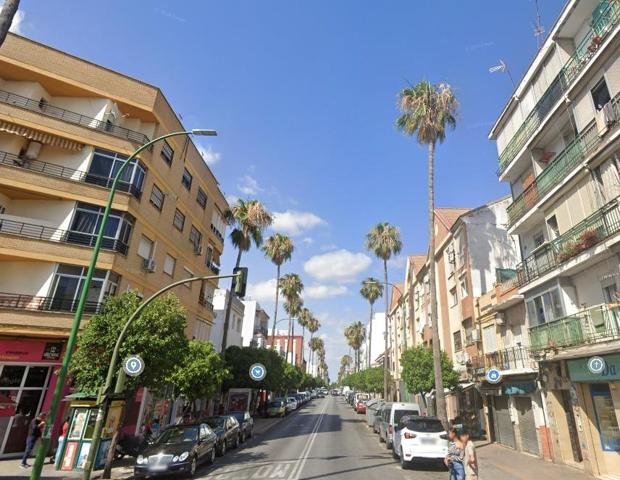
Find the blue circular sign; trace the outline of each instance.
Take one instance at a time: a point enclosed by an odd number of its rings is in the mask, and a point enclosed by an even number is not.
[[[126,374],[130,376],[136,376],[140,375],[143,371],[145,366],[144,362],[139,355],[133,355],[126,358],[123,363],[123,368]]]
[[[597,375],[603,373],[606,367],[606,363],[604,359],[598,356],[594,356],[589,358],[587,362],[587,367],[589,371],[593,374]]]
[[[266,369],[264,365],[259,363],[255,363],[250,367],[249,374],[251,379],[255,381],[260,381],[264,379],[266,375]]]
[[[502,378],[502,375],[500,371],[495,368],[491,368],[486,374],[486,381],[492,384],[496,384],[500,382]]]

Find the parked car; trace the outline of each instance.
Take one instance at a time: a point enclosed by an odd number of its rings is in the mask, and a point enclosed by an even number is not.
[[[297,399],[294,397],[287,397],[286,400],[286,412],[291,412],[297,409],[298,408]]]
[[[247,438],[252,438],[253,434],[254,420],[249,412],[232,412],[230,414],[236,418],[240,426],[240,430],[241,434],[240,440],[243,444]]]
[[[357,407],[358,403],[367,401],[370,397],[370,395],[365,393],[356,393],[353,398],[352,405],[353,409],[357,411]]]
[[[380,442],[385,442],[387,450],[393,447],[394,426],[398,424],[399,420],[406,415],[420,415],[420,408],[418,404],[412,403],[398,403],[394,402],[385,404],[382,410],[381,419],[379,423],[379,430]]]
[[[365,414],[367,408],[365,402],[361,400],[359,400],[355,406],[355,410],[357,414]]]
[[[372,428],[374,433],[376,433],[375,426],[375,421],[378,417],[377,416],[384,403],[382,400],[378,400],[373,403],[368,402],[367,405],[366,415],[367,425]]]
[[[217,441],[217,436],[205,422],[191,424],[170,426],[164,429],[158,438],[145,449],[137,458],[134,468],[134,478],[141,478],[148,476],[177,474],[181,473],[193,476],[201,462],[213,463],[216,455]]]
[[[221,416],[209,417],[204,420],[212,429],[217,436],[217,445],[216,452],[218,456],[223,456],[226,452],[228,448],[237,448],[240,443],[240,428],[237,419],[231,415],[223,415]]]
[[[394,444],[393,448],[394,454],[400,461],[402,469],[408,468],[413,462],[421,460],[442,463],[447,454],[448,444],[448,438],[447,433],[439,419],[435,417],[429,417],[410,415],[404,415],[397,424],[394,436]]]
[[[266,410],[267,417],[284,417],[287,412],[285,399],[277,398],[267,404],[267,412]]]

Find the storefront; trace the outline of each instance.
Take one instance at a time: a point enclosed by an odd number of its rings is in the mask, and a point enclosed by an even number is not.
[[[30,420],[40,412],[48,410],[51,402],[51,396],[56,384],[56,376],[54,372],[59,368],[65,345],[63,340],[26,340],[0,339],[0,458],[20,456],[24,450]]]

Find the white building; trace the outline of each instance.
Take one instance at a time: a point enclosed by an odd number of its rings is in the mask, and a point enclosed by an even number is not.
[[[243,346],[248,346],[265,347],[268,333],[268,328],[269,316],[256,300],[244,300],[241,302],[245,305],[242,332],[242,338]]]
[[[210,340],[217,351],[221,350],[223,338],[225,313],[228,299],[230,298],[230,292],[225,289],[216,289],[213,298],[213,307],[215,315],[214,325],[211,331],[211,336]],[[243,329],[245,307],[243,302],[236,296],[232,296],[233,301],[231,310],[227,340],[227,346],[243,346],[242,328]]]
[[[376,365],[377,363],[377,359],[383,354],[385,347],[384,333],[385,331],[385,314],[382,312],[375,312],[372,321],[372,338],[370,347],[371,349],[371,366]],[[360,366],[362,369],[367,368],[369,342],[370,334],[369,325],[366,325],[366,340],[360,350]]]

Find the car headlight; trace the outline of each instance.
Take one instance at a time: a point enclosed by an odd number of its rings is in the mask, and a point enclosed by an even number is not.
[[[148,462],[147,458],[141,455],[140,454],[137,458],[137,464],[143,464]]]
[[[176,463],[177,462],[179,461],[179,456],[175,456],[172,458],[172,462]]]
[[[183,452],[178,458],[179,461],[183,461],[187,459],[189,455],[189,452],[185,451],[187,452]]]

